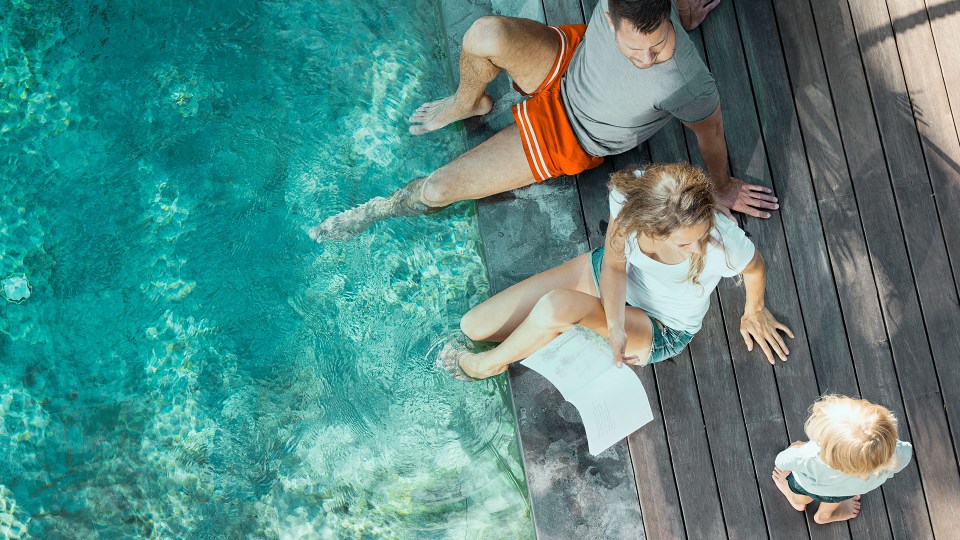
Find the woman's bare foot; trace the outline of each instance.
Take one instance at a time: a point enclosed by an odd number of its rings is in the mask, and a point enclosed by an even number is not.
[[[453,95],[439,100],[425,103],[419,107],[409,119],[412,124],[408,131],[413,135],[420,135],[438,130],[453,122],[474,116],[485,115],[493,108],[493,100],[489,95],[483,94],[479,100],[471,106],[463,106],[456,103]]]
[[[698,27],[709,13],[718,6],[720,0],[688,0],[686,9],[683,6],[684,2],[678,2],[678,13],[682,25],[686,31],[690,31]]]
[[[447,341],[442,348],[438,355],[437,362],[440,368],[447,372],[455,379],[466,382],[473,382],[481,380],[488,377],[475,372],[467,365],[469,360],[471,360],[478,355],[470,351],[468,338],[462,335],[456,335]]]
[[[856,517],[859,513],[861,508],[860,495],[857,495],[852,498],[842,502],[843,503],[829,505],[821,502],[820,507],[814,517],[815,522],[819,524],[825,524],[833,522],[850,520]],[[825,506],[830,507],[825,510]]]
[[[772,473],[772,479],[794,509],[798,511],[804,511],[806,507],[813,499],[809,497],[797,494],[790,489],[786,478],[791,472],[782,470],[775,467]]]

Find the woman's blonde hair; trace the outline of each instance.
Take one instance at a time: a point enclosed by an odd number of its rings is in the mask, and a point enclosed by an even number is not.
[[[896,467],[894,455],[898,438],[897,431],[897,419],[888,409],[865,400],[838,395],[825,395],[812,405],[811,413],[804,426],[807,436],[821,447],[820,457],[825,464],[847,475],[865,478],[872,474]]]
[[[700,168],[684,163],[670,164],[651,164],[645,168],[631,167],[611,174],[609,187],[625,196],[625,204],[616,218],[619,232],[625,240],[632,234],[642,233],[651,238],[663,239],[681,228],[692,227],[707,223],[711,232],[714,228],[716,204],[712,182]],[[703,257],[706,245],[702,245],[700,252],[691,256],[688,280],[697,285],[704,266]],[[708,242],[720,244],[713,234],[708,234]]]

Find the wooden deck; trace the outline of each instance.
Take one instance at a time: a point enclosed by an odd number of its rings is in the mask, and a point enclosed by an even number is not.
[[[562,402],[520,368],[510,371],[535,515],[540,538],[642,538],[638,525],[613,526],[584,501],[608,490],[633,492],[647,539],[777,538],[960,538],[960,301],[960,0],[743,0],[724,0],[692,35],[720,88],[732,171],[738,178],[773,187],[783,207],[769,221],[746,220],[745,227],[768,262],[767,306],[796,333],[789,361],[770,368],[759,352],[747,353],[738,331],[744,291],[725,279],[700,332],[678,361],[638,370],[658,415],[654,422],[634,434],[606,460],[589,457],[582,442],[571,442],[567,458],[551,458],[543,438],[562,439],[577,428],[548,414]],[[890,407],[899,417],[901,438],[914,442],[915,461],[881,489],[864,497],[862,515],[849,523],[820,526],[789,507],[769,478],[774,456],[793,440],[804,438],[802,426],[809,404],[828,391],[860,396]],[[493,198],[481,204],[480,216],[494,290],[600,244],[607,219],[605,176],[614,169],[635,162],[700,161],[693,134],[674,122],[636,151],[609,159],[601,168],[522,193]],[[584,22],[593,9],[594,0],[518,1],[519,14],[554,25]],[[587,477],[612,466],[628,451],[635,481],[573,482],[566,499],[536,486],[563,487],[555,472],[549,483],[549,460],[565,463],[572,476]],[[468,139],[474,144],[497,125],[469,124]],[[448,20],[451,43],[456,43],[470,20]],[[573,213],[571,225],[558,234],[558,216]],[[540,215],[529,201],[539,198]]]

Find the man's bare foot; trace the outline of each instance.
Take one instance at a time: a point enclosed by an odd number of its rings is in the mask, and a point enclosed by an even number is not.
[[[368,228],[377,221],[386,216],[389,199],[377,197],[361,205],[332,216],[308,231],[309,236],[316,242],[333,241],[347,241]]]
[[[683,7],[684,2],[678,2],[678,12],[682,25],[686,31],[691,31],[701,24],[707,15],[718,6],[720,0],[688,0],[686,8]]]
[[[784,471],[775,467],[772,473],[772,478],[778,488],[790,503],[793,508],[798,511],[804,511],[806,506],[814,499],[794,493],[789,487],[786,477],[790,474],[790,471]]]
[[[388,198],[376,197],[354,208],[340,213],[329,218],[318,225],[309,229],[308,234],[316,242],[332,241],[347,241],[365,230],[378,221],[389,218],[394,217],[433,213],[439,211],[443,207],[431,207],[421,202],[421,193],[428,180],[422,177],[414,180],[397,190]]]
[[[493,101],[491,96],[484,94],[473,106],[463,106],[456,103],[453,96],[449,96],[440,100],[425,103],[419,107],[409,119],[412,124],[409,128],[409,132],[413,135],[420,135],[438,130],[453,122],[474,116],[485,115],[493,108]]]
[[[833,522],[850,520],[858,516],[861,508],[860,495],[857,495],[841,503],[828,513],[823,511],[823,502],[814,517],[815,522],[819,524],[825,524]]]

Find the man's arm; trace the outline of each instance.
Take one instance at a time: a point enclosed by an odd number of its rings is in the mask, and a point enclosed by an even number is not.
[[[724,133],[721,110],[719,106],[708,118],[696,123],[683,123],[696,133],[700,153],[716,187],[719,201],[725,208],[756,217],[769,218],[770,214],[764,210],[779,209],[778,199],[770,194],[771,190],[763,186],[749,184],[729,175],[728,156]]]

